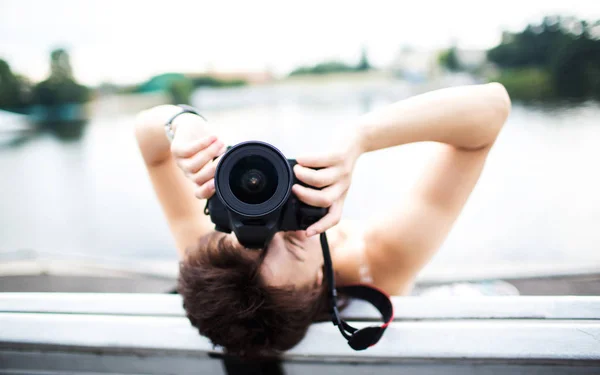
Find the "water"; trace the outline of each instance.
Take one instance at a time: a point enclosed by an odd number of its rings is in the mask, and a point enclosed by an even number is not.
[[[574,106],[546,107],[528,107],[516,105],[489,158],[479,183],[446,242],[432,263],[442,267],[472,266],[485,269],[505,265],[557,267],[572,264],[600,267],[600,177],[598,166],[600,158],[600,108],[598,104],[587,103]],[[2,176],[0,203],[0,251],[27,249],[58,254],[81,253],[111,257],[176,259],[176,251],[148,179],[133,136],[133,113],[119,115],[100,113],[86,127],[80,139],[65,141],[50,133],[44,133],[17,145],[0,149],[0,169]],[[197,92],[194,98],[211,122],[218,124],[224,137],[231,143],[249,139],[261,139],[277,145],[291,158],[301,152],[326,150],[354,118],[364,112],[408,95],[412,89],[402,84],[336,84],[325,86],[298,85]],[[376,152],[359,158],[344,214],[347,218],[364,219],[378,215],[391,207],[403,210],[396,203],[422,169],[429,145],[419,144]]]

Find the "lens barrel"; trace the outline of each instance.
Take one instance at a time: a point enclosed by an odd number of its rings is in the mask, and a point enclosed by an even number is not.
[[[232,192],[236,198],[242,202],[249,204],[260,204],[265,202],[272,197],[277,188],[278,182],[278,177],[276,169],[270,161],[262,156],[253,155],[243,157],[234,164],[229,176],[229,185]]]
[[[238,144],[227,151],[220,160],[215,173],[215,188],[218,198],[224,203],[227,208],[236,213],[248,217],[258,217],[267,215],[281,207],[289,198],[293,181],[293,173],[285,157],[278,149],[271,145],[260,141],[251,141]]]

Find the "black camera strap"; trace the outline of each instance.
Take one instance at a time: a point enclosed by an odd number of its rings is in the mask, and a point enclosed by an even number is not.
[[[347,339],[349,346],[356,350],[364,350],[376,344],[382,336],[386,329],[393,319],[394,315],[393,305],[388,295],[382,291],[369,285],[360,284],[341,287],[338,290],[353,298],[360,299],[369,302],[378,310],[382,317],[383,324],[376,326],[370,326],[359,329],[351,326],[341,318],[337,305],[337,291],[335,287],[335,282],[332,261],[326,234],[322,233],[320,236],[320,240],[324,258],[325,273],[328,283],[331,304],[330,309],[333,324],[337,326],[343,336]]]

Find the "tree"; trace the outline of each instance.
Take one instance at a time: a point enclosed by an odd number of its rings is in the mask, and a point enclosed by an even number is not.
[[[529,25],[521,32],[505,35],[501,44],[489,50],[487,54],[489,60],[505,70],[527,70],[536,69],[548,75],[554,92],[561,97],[580,98],[593,97],[600,98],[600,40],[598,33],[600,22],[589,23],[572,17],[562,17],[554,16],[545,18],[539,25],[533,24]]]
[[[363,47],[361,53],[361,57],[359,62],[356,68],[357,71],[367,71],[371,69],[372,68],[368,60],[366,47]]]
[[[300,75],[315,74],[320,75],[334,73],[345,72],[349,72],[356,71],[356,68],[339,61],[327,61],[315,65],[310,67],[300,67],[291,72],[289,76]]]
[[[51,72],[50,75],[50,79],[53,79],[59,81],[73,80],[72,70],[70,62],[70,58],[66,50],[62,49],[57,49],[51,52],[50,65]]]
[[[458,59],[457,54],[457,50],[455,46],[454,46],[442,52],[439,56],[438,60],[440,64],[448,70],[453,72],[462,70],[462,67]]]
[[[176,80],[171,83],[167,91],[170,96],[172,104],[191,104],[191,96],[193,92],[194,88],[192,81],[188,79],[184,79],[182,80]]]
[[[27,104],[28,100],[27,96],[29,89],[28,83],[25,78],[14,74],[6,61],[0,59],[0,108],[11,110],[22,110]]]
[[[89,100],[89,89],[86,87],[77,83],[73,77],[69,56],[66,50],[62,49],[57,49],[51,52],[50,59],[50,74],[47,79],[37,84],[33,90],[33,103],[36,104],[52,106],[69,103],[82,103]]]

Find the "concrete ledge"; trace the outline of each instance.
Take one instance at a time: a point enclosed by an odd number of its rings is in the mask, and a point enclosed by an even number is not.
[[[393,322],[378,345],[362,352],[355,352],[348,346],[331,323],[314,323],[304,340],[285,355],[287,359],[309,358],[320,361],[372,362],[376,361],[397,362],[403,359],[487,359],[557,361],[571,361],[575,360],[600,361],[600,321],[544,321],[540,320],[486,321],[451,321]],[[117,353],[140,356],[151,356],[166,352],[171,353],[205,355],[216,353],[208,339],[201,337],[184,317],[119,316],[56,314],[1,313],[0,318],[0,347],[4,349],[77,352],[103,354]],[[358,327],[368,323],[356,323]]]
[[[174,260],[136,260],[121,258],[92,256],[84,254],[69,254],[59,257],[55,254],[27,251],[15,251],[13,252],[0,252],[0,276],[11,275],[35,275],[44,274],[48,275],[111,276],[142,276],[176,280],[178,273],[178,262]],[[526,278],[538,278],[583,275],[596,274],[600,273],[600,264],[562,264],[550,263],[546,264],[524,265],[511,262],[480,265],[450,265],[442,267],[427,267],[418,275],[417,284],[430,285],[463,281],[472,281],[496,279],[508,280]]]
[[[548,373],[597,374],[600,367],[600,297],[495,297],[444,299],[417,297],[401,297],[393,299],[398,314],[380,342],[366,351],[356,352],[349,347],[334,326],[328,322],[312,324],[304,340],[277,361],[266,364],[240,364],[213,347],[208,339],[200,336],[183,314],[180,297],[176,295],[136,294],[82,294],[0,293],[0,374],[140,374],[256,373],[275,374],[342,374],[346,375],[370,373],[387,374],[503,374]],[[344,313],[358,327],[367,325],[376,315],[364,306],[353,306]]]
[[[540,319],[563,320],[600,320],[600,297],[592,296],[563,296],[559,297],[541,296],[514,296],[508,297],[392,297],[395,309],[395,320],[437,320],[460,319]],[[155,294],[77,293],[0,293],[0,312],[11,313],[33,313],[153,316],[185,317],[180,295]],[[373,321],[378,319],[377,311],[371,306],[357,301],[352,303],[343,313],[345,317],[355,320]]]

